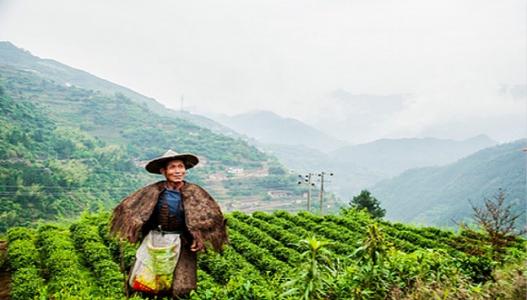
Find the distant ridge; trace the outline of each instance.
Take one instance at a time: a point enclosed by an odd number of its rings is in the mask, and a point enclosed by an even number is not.
[[[518,212],[524,211],[526,204],[526,153],[521,150],[527,146],[527,139],[522,139],[514,142],[486,148],[456,162],[442,167],[431,167],[408,170],[399,176],[379,183],[372,188],[372,192],[381,202],[381,206],[387,210],[387,217],[392,220],[438,225],[453,225],[452,220],[460,221],[471,216],[470,200],[476,205],[480,205],[484,198],[490,198],[497,193],[500,188],[506,192],[508,201],[515,204]],[[525,216],[521,221],[525,225]]]
[[[281,160],[286,166],[299,172],[310,172],[323,170],[332,172],[336,175],[331,179],[330,188],[347,202],[364,188],[369,188],[381,181],[398,175],[407,170],[419,167],[441,166],[455,161],[487,147],[495,145],[496,142],[484,135],[479,135],[463,141],[429,138],[383,139],[369,143],[343,147],[338,150],[329,153],[325,153],[306,147],[295,145],[266,145],[265,148],[269,150]]]
[[[395,176],[408,169],[419,167],[444,165],[471,154],[481,149],[495,145],[497,142],[484,135],[480,135],[461,141],[447,139],[427,138],[381,139],[368,143],[344,147],[330,153],[330,156],[335,160],[350,162],[365,166],[391,176]]]
[[[296,119],[283,117],[275,113],[268,111],[257,110],[250,112],[236,115],[231,117],[223,115],[214,117],[215,120],[232,129],[253,139],[262,144],[293,145],[304,146],[324,152],[329,152],[345,145],[346,143],[328,135]]]

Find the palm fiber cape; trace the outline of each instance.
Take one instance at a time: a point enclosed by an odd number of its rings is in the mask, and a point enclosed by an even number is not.
[[[205,245],[211,245],[214,250],[220,252],[228,240],[226,229],[226,222],[219,206],[213,198],[202,188],[195,184],[186,182],[181,189],[182,203],[185,216],[185,224],[193,239]],[[160,181],[144,187],[122,200],[120,204],[114,209],[110,225],[110,231],[113,235],[133,243],[138,242],[144,233],[144,227],[151,217],[159,197],[165,186],[166,181]],[[196,288],[196,253],[190,251],[190,245],[181,248],[180,257],[175,271],[173,289],[174,294],[183,293]]]

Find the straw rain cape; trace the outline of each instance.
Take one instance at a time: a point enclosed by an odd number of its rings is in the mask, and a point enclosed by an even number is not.
[[[197,287],[197,253],[190,250],[192,240],[196,240],[206,246],[211,245],[213,249],[219,252],[228,241],[225,220],[219,206],[215,201],[204,189],[197,185],[186,182],[181,189],[182,203],[185,215],[185,232],[180,236],[182,240],[179,259],[175,268],[171,293],[173,297],[185,296]],[[126,198],[115,208],[112,215],[110,232],[114,235],[134,243],[144,238],[151,228],[152,217],[160,194],[164,188],[167,181],[161,181],[142,188]]]
[[[195,184],[185,182],[181,190],[183,209],[184,209],[186,226],[193,239],[206,245],[209,244],[217,251],[222,251],[223,247],[228,241],[224,217],[219,206],[213,198],[202,188]],[[157,203],[159,195],[165,186],[165,181],[161,181],[142,188],[126,198],[114,209],[111,221],[111,228],[110,230],[112,234],[125,239],[133,243],[139,241],[143,232],[143,227],[150,218]]]

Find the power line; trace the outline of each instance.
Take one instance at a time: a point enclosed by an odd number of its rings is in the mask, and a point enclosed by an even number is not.
[[[36,188],[34,187],[43,188],[66,189],[90,189],[101,190],[100,188],[96,188],[92,186],[79,186],[67,187],[58,185],[48,186],[36,184],[31,185],[0,185],[0,188]],[[270,189],[275,188],[273,189],[282,188],[294,188],[296,185],[288,184],[281,184],[283,185],[278,185],[264,186],[260,185],[246,186],[248,185],[240,186],[235,186],[231,185],[224,188],[225,189],[241,189],[254,190],[255,187]],[[133,187],[108,187],[103,190],[124,189],[133,189]],[[224,189],[222,188],[216,187],[212,185],[208,187],[204,185],[204,188],[208,190],[211,189]]]
[[[10,195],[31,194],[39,192],[50,194],[56,194],[78,192],[88,193],[91,192],[96,192],[100,193],[107,192],[127,192],[131,193],[137,190],[133,188],[107,189],[83,188],[79,188],[77,189],[41,189],[27,190],[23,189],[7,191],[0,191],[1,194],[12,194]],[[283,191],[288,192],[298,192],[293,190],[293,188],[281,187],[279,189],[276,187],[260,187],[262,188],[246,187],[248,188],[239,189],[233,188],[235,189],[209,188],[204,188],[210,193],[226,193],[247,192],[270,191],[275,190],[279,190]]]

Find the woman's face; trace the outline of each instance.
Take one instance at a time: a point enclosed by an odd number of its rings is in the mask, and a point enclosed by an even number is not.
[[[160,169],[161,172],[165,177],[167,181],[175,182],[176,183],[181,182],[183,181],[186,174],[186,168],[184,162],[180,160],[173,160],[169,162],[168,162],[165,168]]]

